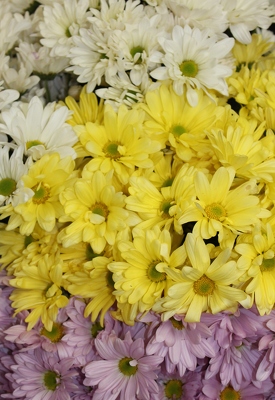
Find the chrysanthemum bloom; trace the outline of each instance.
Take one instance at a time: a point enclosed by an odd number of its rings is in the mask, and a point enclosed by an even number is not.
[[[275,331],[275,325],[274,310],[272,317],[267,321],[266,326],[268,330],[267,334],[261,337],[259,341],[259,350],[266,350],[266,351],[260,363],[257,367],[256,378],[257,380],[262,382],[270,377],[274,381],[275,373],[275,339],[274,335]]]
[[[275,238],[274,233],[270,224],[264,225],[257,225],[250,236],[250,243],[240,241],[240,244],[235,245],[235,249],[241,256],[238,262],[242,267],[245,273],[243,280],[246,278],[248,280],[244,290],[249,294],[252,295],[260,315],[268,314],[274,306],[275,300],[275,294],[274,290],[275,286]]]
[[[146,131],[152,139],[159,141],[164,149],[167,145],[174,150],[180,159],[187,161],[206,145],[205,135],[205,129],[210,130],[216,120],[219,109],[209,97],[204,94],[202,90],[196,92],[198,97],[198,101],[196,107],[190,106],[188,102],[185,94],[179,95],[174,92],[172,85],[169,86],[163,85],[156,90],[148,92],[145,97],[145,103],[139,106],[146,111],[147,117],[144,124]]]
[[[84,264],[82,270],[70,273],[70,271],[66,274],[66,278],[69,283],[68,290],[71,294],[87,299],[87,305],[85,309],[84,316],[87,317],[91,314],[92,321],[95,321],[100,313],[100,323],[103,327],[105,314],[115,302],[116,299],[113,293],[114,289],[114,283],[112,277],[112,273],[108,268],[109,263],[114,259],[101,256],[96,256],[93,260]]]
[[[3,81],[0,81],[0,111],[3,110],[5,110],[3,109],[14,101],[17,100],[20,95],[18,91],[17,90],[9,89],[4,90],[3,85],[2,87]]]
[[[223,310],[236,310],[238,303],[246,300],[248,296],[241,290],[231,286],[238,278],[240,274],[234,260],[229,261],[231,252],[229,248],[222,251],[212,263],[206,246],[201,237],[196,237],[192,234],[188,234],[185,243],[187,253],[191,266],[184,266],[181,271],[178,271],[164,267],[164,271],[172,280],[166,296],[158,301],[152,309],[157,312],[164,312],[164,321],[177,314],[185,314],[185,322],[199,322],[203,310],[214,314]]]
[[[182,227],[179,221],[182,217],[184,211],[192,204],[195,199],[194,181],[195,169],[187,165],[183,165],[176,175],[172,182],[166,181],[160,189],[157,189],[153,183],[143,176],[136,177],[134,176],[130,178],[130,185],[128,189],[130,195],[126,199],[127,209],[137,212],[143,221],[137,227],[144,229],[150,229],[156,226],[161,228],[166,227],[168,230],[172,225],[174,229],[179,235],[183,233]]]
[[[35,96],[30,100],[29,104],[21,103],[19,107],[15,106],[8,110],[2,113],[4,124],[0,124],[0,130],[11,136],[17,145],[24,147],[24,152],[27,156],[31,156],[35,161],[47,153],[59,153],[61,158],[63,158],[69,155],[74,158],[76,155],[72,147],[77,141],[77,137],[72,128],[66,121],[69,117],[69,111],[67,107],[60,107],[56,109],[55,103],[48,103],[43,109],[43,104],[39,98]]]
[[[114,174],[123,184],[127,184],[130,176],[134,171],[136,167],[143,168],[153,167],[154,163],[149,156],[152,154],[158,153],[161,147],[159,142],[153,141],[144,135],[142,128],[142,124],[144,113],[140,110],[127,110],[126,106],[122,105],[116,113],[110,105],[105,105],[104,112],[104,125],[99,125],[96,123],[88,123],[84,126],[78,126],[74,128],[77,133],[80,141],[87,151],[87,154],[94,158],[87,164],[86,169],[91,172],[99,170],[106,174],[110,170],[114,169]]]
[[[168,374],[162,373],[158,374],[158,379],[157,381],[159,388],[158,400],[194,400],[199,393],[201,393],[201,374],[198,372],[191,372],[187,371],[182,378],[177,374]]]
[[[65,307],[68,303],[68,298],[62,294],[62,287],[63,283],[62,272],[62,265],[61,260],[53,255],[46,255],[40,259],[37,265],[24,264],[20,271],[16,272],[14,278],[10,280],[11,286],[15,287],[10,297],[13,302],[12,307],[16,309],[16,314],[23,310],[32,310],[25,321],[28,323],[28,331],[32,328],[40,318],[45,327],[48,331],[52,331],[54,323],[58,313],[59,308]]]
[[[217,345],[215,341],[211,336],[211,330],[203,323],[185,323],[182,316],[175,316],[164,322],[153,322],[150,327],[148,333],[149,340],[146,349],[146,353],[159,355],[164,357],[165,367],[167,373],[178,373],[180,377],[183,377],[187,370],[194,371],[197,366],[197,359],[207,357],[215,357],[217,350]]]
[[[215,377],[203,381],[202,393],[201,400],[215,400],[219,399],[224,400],[240,400],[238,399],[247,400],[258,400],[266,398],[264,395],[268,395],[273,386],[271,380],[266,381],[260,388],[255,386],[251,381],[242,380],[239,389],[235,390],[231,385],[224,385]]]
[[[125,210],[125,196],[121,192],[117,192],[112,184],[112,170],[105,176],[101,171],[97,171],[92,175],[91,180],[79,179],[75,182],[74,186],[66,189],[60,196],[60,200],[64,208],[66,216],[59,218],[62,222],[71,221],[73,222],[61,231],[59,237],[65,247],[71,246],[83,241],[91,244],[92,250],[99,255],[104,249],[106,243],[113,245],[116,239],[117,233],[122,230],[139,222],[139,218],[132,212]]]
[[[163,48],[164,54],[159,53],[159,61],[165,65],[154,70],[149,74],[154,78],[160,80],[172,79],[173,83],[173,88],[178,95],[182,95],[186,91],[187,100],[191,106],[196,106],[198,102],[198,95],[194,88],[202,89],[209,95],[209,89],[214,89],[226,96],[229,95],[225,78],[231,75],[232,71],[231,67],[221,61],[230,51],[234,44],[234,38],[227,38],[219,40],[215,34],[209,36],[209,31],[196,28],[191,29],[188,24],[183,28],[177,24],[173,29],[172,34],[172,39],[167,39],[164,37],[159,38],[159,42]]]
[[[121,241],[118,245],[123,261],[110,263],[108,267],[113,274],[113,278],[115,290],[114,293],[117,299],[123,318],[126,323],[133,324],[138,313],[142,313],[151,310],[156,301],[162,296],[167,287],[167,275],[164,269],[173,269],[181,266],[187,256],[183,246],[178,247],[174,252],[171,252],[171,236],[168,230],[160,231],[159,227],[155,227],[151,230],[136,230],[135,236],[133,242]]]
[[[147,356],[145,352],[143,339],[132,340],[130,332],[128,332],[123,341],[113,333],[108,336],[101,339],[95,339],[95,345],[98,353],[102,360],[93,361],[85,366],[83,370],[86,376],[83,384],[91,386],[98,385],[93,396],[93,400],[101,400],[106,399],[110,400],[123,399],[157,400],[158,387],[155,381],[157,377],[156,373],[163,359],[161,356]]]
[[[34,194],[29,200],[22,204],[17,205],[14,209],[14,213],[11,213],[11,217],[9,221],[8,228],[10,230],[20,226],[20,233],[23,235],[31,235],[35,227],[36,223],[47,232],[52,231],[58,218],[64,213],[59,201],[59,193],[63,191],[66,183],[74,167],[74,163],[70,156],[62,159],[57,152],[51,155],[46,154],[41,159],[31,166],[27,174],[22,177],[25,188],[31,189]]]
[[[66,400],[71,400],[70,394],[75,390],[77,390],[77,385],[71,380],[78,373],[72,366],[74,362],[74,358],[64,358],[61,361],[55,353],[50,354],[38,349],[31,353],[28,354],[22,353],[14,355],[14,365],[11,365],[11,370],[14,371],[6,376],[13,382],[14,391],[12,393],[14,398],[37,399]]]
[[[257,190],[255,181],[251,180],[235,188],[230,190],[235,176],[235,169],[220,167],[211,178],[211,183],[203,172],[198,171],[194,178],[195,190],[198,200],[195,200],[183,213],[178,222],[182,224],[192,221],[196,221],[193,232],[205,239],[212,237],[219,233],[219,240],[220,244],[229,235],[229,241],[232,245],[232,240],[234,241],[236,234],[242,232],[250,232],[253,226],[259,222],[259,217],[269,217],[270,211],[261,209],[259,205],[259,198],[251,194]]]

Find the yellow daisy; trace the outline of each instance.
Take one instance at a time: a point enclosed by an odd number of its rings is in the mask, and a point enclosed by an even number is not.
[[[228,237],[229,243],[233,244],[236,234],[242,232],[250,232],[255,224],[259,222],[259,217],[268,217],[271,213],[267,210],[262,210],[259,205],[259,201],[258,197],[251,194],[257,192],[256,182],[251,180],[231,190],[231,188],[235,175],[235,169],[220,167],[212,177],[210,183],[205,174],[199,171],[195,175],[194,182],[197,199],[185,210],[179,219],[179,223],[182,224],[192,221],[197,221],[192,232],[205,239],[212,237],[219,233],[219,243]]]
[[[183,263],[186,257],[186,253],[183,246],[178,247],[174,252],[171,252],[171,236],[168,230],[160,231],[159,227],[155,227],[151,230],[136,230],[133,242],[127,241],[121,241],[118,245],[123,261],[119,262],[111,262],[108,267],[113,274],[113,278],[115,290],[113,293],[116,297],[124,322],[132,324],[139,313],[143,313],[151,310],[156,301],[162,297],[167,287],[167,275],[164,269],[174,269],[180,267]]]
[[[127,184],[130,176],[134,172],[136,167],[143,168],[149,168],[154,166],[154,162],[149,155],[157,155],[161,147],[157,141],[153,141],[144,135],[142,127],[143,117],[143,112],[140,110],[128,110],[126,106],[122,105],[116,114],[111,105],[105,105],[104,112],[104,125],[99,125],[95,123],[88,123],[84,126],[79,126],[75,127],[81,143],[86,149],[86,155],[92,156],[92,160],[87,164],[87,168],[93,172],[99,170],[105,174],[112,169],[122,184]]]
[[[15,288],[10,296],[12,303],[12,307],[16,309],[15,313],[25,310],[31,310],[30,314],[27,316],[26,321],[28,324],[28,330],[32,329],[40,318],[46,330],[51,331],[58,313],[59,308],[65,307],[68,303],[68,298],[62,294],[63,279],[62,274],[62,261],[53,255],[46,254],[36,265],[30,265],[26,264],[22,266],[21,270],[15,273],[15,277],[8,282]]]
[[[15,215],[11,217],[8,225],[8,229],[13,229],[19,225],[21,235],[31,235],[37,222],[41,228],[48,232],[52,231],[55,226],[56,220],[62,215],[63,211],[59,201],[59,195],[64,189],[67,181],[74,168],[74,162],[71,157],[66,157],[61,160],[58,152],[51,155],[47,154],[30,167],[28,174],[23,176],[22,180],[25,186],[33,190],[34,194],[27,202],[17,205],[14,209]],[[18,215],[21,219],[16,219]]]
[[[210,312],[214,314],[224,310],[230,310],[234,312],[240,303],[246,300],[248,296],[241,290],[231,286],[238,278],[240,273],[237,268],[236,262],[230,259],[231,252],[228,248],[222,251],[212,263],[206,246],[200,237],[196,237],[192,234],[188,234],[185,243],[186,250],[191,266],[184,266],[181,271],[164,268],[164,271],[172,281],[168,290],[167,296],[160,300],[153,306],[153,310],[157,312],[163,312],[163,317],[165,321],[176,314],[185,314],[185,321],[190,322],[200,322],[201,312]]]
[[[167,146],[171,148],[178,156],[182,160],[188,162],[199,150],[205,146],[205,129],[210,129],[216,120],[218,108],[213,101],[201,91],[198,91],[198,104],[194,107],[190,106],[184,94],[180,96],[175,93],[172,86],[163,85],[156,90],[146,94],[146,103],[139,106],[146,111],[147,119],[144,124],[146,131],[151,138],[160,142],[163,149]]]
[[[60,218],[61,222],[73,221],[59,233],[59,239],[65,248],[81,242],[90,243],[94,252],[98,254],[102,252],[106,244],[114,245],[117,233],[129,226],[137,225],[135,224],[141,220],[133,213],[125,209],[125,196],[121,192],[117,192],[112,184],[112,170],[105,176],[101,171],[97,171],[93,175],[90,181],[81,178],[76,181],[74,185],[68,188],[60,194],[60,200],[64,208],[66,215]]]

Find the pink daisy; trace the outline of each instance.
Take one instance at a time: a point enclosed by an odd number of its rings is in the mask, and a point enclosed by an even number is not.
[[[157,382],[159,386],[159,400],[175,400],[173,399],[182,400],[194,400],[199,393],[201,393],[201,374],[198,372],[193,372],[187,371],[182,378],[177,374],[168,375],[160,374]]]
[[[274,316],[266,322],[266,326],[270,331],[259,340],[259,350],[266,350],[266,351],[258,367],[256,374],[256,379],[259,381],[263,381],[270,376],[275,380],[275,320]],[[274,315],[274,311],[273,314]]]
[[[198,358],[210,357],[214,357],[218,351],[218,347],[215,341],[211,336],[211,330],[203,323],[188,323],[184,321],[184,317],[177,315],[164,322],[158,322],[152,323],[149,333],[151,339],[150,339],[146,349],[147,354],[156,354],[164,357],[166,369],[169,374],[173,373],[177,370],[180,376],[183,376],[186,370],[194,371],[196,368]]]
[[[157,379],[156,371],[158,370],[163,358],[159,356],[146,356],[144,342],[141,337],[133,341],[130,332],[126,333],[124,340],[118,338],[113,331],[110,335],[105,335],[95,339],[95,346],[98,353],[102,360],[93,361],[86,365],[83,370],[86,376],[84,384],[88,386],[98,385],[93,396],[93,400],[137,399],[148,400],[157,400],[158,386],[155,380]]]
[[[77,385],[73,383],[72,379],[77,373],[76,369],[71,369],[74,359],[72,358],[68,358],[60,360],[55,353],[47,353],[41,349],[37,349],[28,354],[24,353],[14,354],[14,364],[10,367],[13,372],[6,374],[7,378],[11,381],[14,388],[13,394],[14,398],[18,398],[36,400],[71,400],[70,393],[77,389]]]

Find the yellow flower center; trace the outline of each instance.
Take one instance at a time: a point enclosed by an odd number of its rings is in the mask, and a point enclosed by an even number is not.
[[[226,387],[220,394],[220,400],[237,400],[241,399],[241,397],[240,392],[235,391],[232,387]]]
[[[106,219],[108,217],[109,213],[108,209],[106,205],[102,203],[95,203],[92,207],[92,213],[97,214],[105,218]]]
[[[44,145],[43,146],[45,145],[41,142],[37,140],[31,140],[30,142],[29,140],[26,144],[26,149],[28,150],[32,147],[40,145]]]
[[[123,375],[130,376],[135,375],[137,371],[138,368],[136,360],[131,359],[133,358],[126,357],[122,359],[121,359],[118,364],[119,369]]]
[[[158,259],[157,261],[153,261],[149,266],[147,271],[147,275],[148,277],[151,281],[157,283],[166,280],[166,274],[162,272],[160,272],[156,269],[157,263],[158,265],[160,261]]]
[[[193,288],[195,293],[200,295],[203,296],[207,296],[212,294],[215,288],[215,284],[214,281],[213,281],[205,275],[202,276],[202,277],[195,282],[194,281]]]
[[[187,61],[183,61],[179,66],[180,72],[181,70],[182,75],[189,77],[194,77],[197,75],[198,71],[198,66],[194,61],[190,60],[185,60]]]
[[[207,214],[208,218],[218,220],[223,220],[226,216],[226,212],[223,206],[218,203],[213,203],[205,207],[205,213]]]
[[[137,59],[136,64],[140,64],[142,62],[142,58],[141,56],[144,50],[145,49],[141,46],[136,46],[134,47],[130,50],[131,57],[132,56],[134,58],[136,54],[139,54],[139,58]]]
[[[105,152],[106,156],[110,158],[115,160],[121,157],[121,155],[118,150],[118,148],[119,144],[115,142],[109,142],[104,146],[103,151]]]
[[[5,196],[9,196],[15,191],[16,187],[17,184],[15,180],[11,178],[5,178],[1,180],[0,181],[0,195]]]
[[[170,320],[172,324],[175,329],[180,330],[184,329],[184,325],[183,325],[181,320],[177,320],[173,317],[171,317]]]
[[[32,198],[33,203],[38,204],[43,204],[49,199],[50,195],[50,188],[47,184],[41,183],[40,184],[33,188],[34,194],[34,195]]]
[[[172,379],[174,380],[170,380],[165,383],[165,390],[164,388],[165,396],[169,399],[175,400],[177,399],[181,399],[183,394],[183,384],[180,380]]]
[[[54,322],[53,325],[52,330],[50,331],[46,330],[45,327],[42,328],[40,332],[40,334],[46,337],[52,342],[54,343],[59,342],[64,335],[64,333],[62,325]]]
[[[49,390],[53,391],[57,388],[59,381],[59,377],[57,373],[53,371],[46,371],[43,378],[45,387]]]
[[[275,266],[275,258],[270,258],[272,259],[263,259],[262,263],[260,267],[260,270],[263,272],[270,272],[274,270]]]
[[[187,131],[183,126],[179,125],[174,125],[176,126],[173,126],[171,130],[172,134],[176,137],[180,137],[182,134],[187,132]]]

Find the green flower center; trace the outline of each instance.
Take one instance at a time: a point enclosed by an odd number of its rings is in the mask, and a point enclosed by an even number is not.
[[[102,203],[97,203],[93,205],[92,209],[92,213],[97,214],[105,218],[106,219],[108,217],[109,213],[108,209],[106,205]]]
[[[189,77],[194,77],[197,75],[198,71],[198,66],[194,61],[190,60],[185,60],[187,61],[183,61],[179,66],[180,72],[181,70],[182,75]]]
[[[170,187],[172,184],[174,180],[174,178],[169,178],[163,182],[162,187]]]
[[[218,220],[223,220],[226,216],[226,212],[223,206],[217,203],[213,203],[205,207],[205,213],[207,214],[208,218]]]
[[[119,361],[118,365],[120,372],[126,376],[131,376],[136,374],[138,368],[137,361],[132,359],[132,358],[125,357]]]
[[[240,393],[236,391],[231,387],[226,387],[220,394],[220,400],[237,400],[241,399]]]
[[[93,338],[96,338],[99,332],[103,330],[103,328],[97,320],[96,322],[94,322],[91,328],[91,334]]]
[[[103,151],[105,152],[106,156],[110,158],[115,160],[121,157],[121,155],[118,150],[118,148],[119,144],[114,142],[109,142],[104,146]]]
[[[5,178],[1,180],[0,181],[0,195],[5,196],[9,196],[16,190],[16,186],[17,184],[15,180],[11,178]]]
[[[187,132],[187,131],[183,126],[179,125],[174,125],[176,126],[173,126],[171,130],[172,134],[176,137],[180,137],[182,134]]]
[[[113,279],[113,274],[112,272],[108,270],[106,274],[106,278],[107,286],[112,290],[116,289],[115,288],[114,285],[115,283]]]
[[[151,281],[157,283],[166,280],[166,274],[162,272],[157,271],[156,267],[157,265],[160,261],[153,261],[149,266],[147,271],[147,275],[148,277]]]
[[[183,325],[181,320],[177,320],[173,317],[171,317],[170,320],[172,324],[175,329],[180,330],[184,329],[184,325]]]
[[[169,399],[175,400],[177,399],[181,399],[181,398],[183,394],[183,384],[180,380],[172,379],[174,380],[169,380],[165,385],[165,390],[164,388],[165,396]]]
[[[35,241],[31,235],[27,236],[25,236],[24,243],[24,248],[27,248],[29,244],[30,244]]]
[[[59,342],[64,335],[64,333],[62,325],[54,322],[53,325],[52,330],[50,331],[46,330],[44,326],[40,331],[40,335],[42,335],[48,338],[51,342],[55,343]]]
[[[275,258],[270,258],[272,259],[263,259],[262,263],[260,267],[260,270],[263,272],[270,272],[274,270],[275,264]]]
[[[137,59],[136,64],[140,64],[142,62],[142,58],[141,56],[144,50],[144,48],[140,46],[136,46],[134,47],[130,50],[131,57],[132,56],[134,58],[136,54],[139,54],[139,58]]]
[[[50,189],[48,185],[41,183],[34,188],[33,187],[34,195],[32,198],[33,203],[38,204],[43,204],[49,199],[50,195]]]
[[[172,205],[172,202],[170,201],[163,201],[163,202],[160,207],[160,211],[161,211],[163,219],[164,218],[168,218],[170,217],[169,210]]]
[[[46,371],[43,378],[45,387],[49,390],[55,391],[56,387],[57,388],[59,381],[59,377],[57,373],[53,371]]]
[[[97,257],[101,255],[101,254],[94,253],[92,248],[90,244],[88,244],[86,248],[86,258],[89,262],[90,261]]]
[[[69,27],[67,28],[66,29],[65,33],[66,37],[70,38],[72,36],[70,32]]]
[[[26,149],[28,150],[32,147],[40,145],[44,145],[43,146],[45,145],[41,142],[37,140],[31,140],[30,142],[29,140],[26,144]]]
[[[215,288],[215,282],[210,279],[205,275],[202,276],[202,277],[195,282],[194,281],[193,288],[195,293],[200,295],[203,296],[207,296],[212,294]]]

